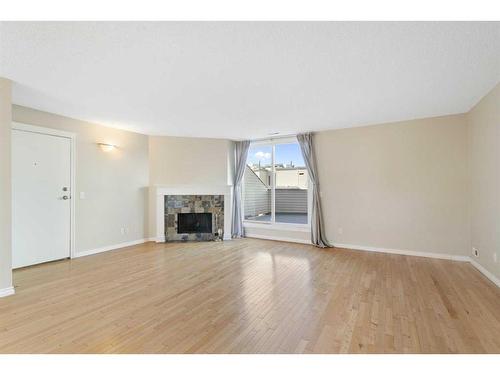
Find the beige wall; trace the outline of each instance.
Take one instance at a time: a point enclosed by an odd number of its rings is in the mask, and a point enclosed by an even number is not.
[[[471,163],[471,193],[470,197],[471,219],[471,245],[479,250],[479,258],[471,257],[500,279],[500,138],[500,83],[478,103],[467,115],[468,120]],[[497,263],[493,262],[495,252],[497,256]]]
[[[105,127],[20,106],[13,105],[13,121],[77,133],[76,148],[76,197],[76,236],[75,243],[77,252],[84,251],[131,241],[140,240],[146,237],[147,186],[149,182],[148,147],[148,137],[144,135]],[[96,142],[112,143],[120,146],[116,151],[105,153],[97,146]],[[78,194],[83,191],[86,195],[86,199],[80,199]],[[126,234],[121,234],[121,228],[126,228]]]
[[[225,185],[230,184],[229,179],[229,164],[228,155],[231,148],[231,141],[220,139],[190,138],[158,136],[149,137],[150,185]]]
[[[391,249],[458,255],[469,255],[468,172],[467,126],[464,114],[364,127],[320,132],[316,135],[316,147],[327,238],[336,243]]]
[[[150,186],[196,185],[203,186],[221,186],[232,185],[233,153],[233,141],[222,139],[193,138],[158,136],[150,136],[149,141],[149,152]],[[150,237],[156,236],[156,225],[155,210],[156,200],[153,190],[149,197],[149,215],[148,224]]]
[[[0,294],[3,289],[12,287],[11,256],[11,235],[12,231],[11,210],[11,112],[11,82],[0,77]]]

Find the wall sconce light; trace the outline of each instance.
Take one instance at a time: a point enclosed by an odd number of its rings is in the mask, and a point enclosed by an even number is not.
[[[113,150],[117,148],[117,146],[112,144],[102,143],[97,143],[99,147],[100,147],[102,151],[107,152],[113,151]]]

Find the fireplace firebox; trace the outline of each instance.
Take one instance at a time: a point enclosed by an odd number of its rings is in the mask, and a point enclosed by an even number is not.
[[[186,233],[212,233],[212,213],[177,213],[177,233],[181,234]]]

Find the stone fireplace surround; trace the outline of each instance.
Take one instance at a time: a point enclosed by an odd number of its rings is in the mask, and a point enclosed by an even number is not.
[[[224,240],[231,240],[231,224],[232,202],[232,194],[233,190],[231,185],[211,186],[179,185],[174,186],[155,186],[151,188],[156,199],[155,203],[156,235],[155,242],[166,242],[165,230],[166,226],[165,215],[167,213],[165,209],[165,196],[215,196],[220,195],[224,196],[223,215],[224,218],[223,223]]]
[[[224,231],[224,195],[164,195],[165,203],[164,213],[165,217],[165,241],[210,241],[218,237],[214,234],[220,230]],[[184,213],[206,213],[211,214],[211,233],[178,233],[178,215]]]

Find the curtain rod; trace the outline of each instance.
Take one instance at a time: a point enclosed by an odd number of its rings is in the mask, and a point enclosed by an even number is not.
[[[259,138],[250,140],[251,142],[260,141],[270,141],[278,139],[287,138],[297,137],[297,134],[290,134],[288,135],[282,135],[267,137]]]

